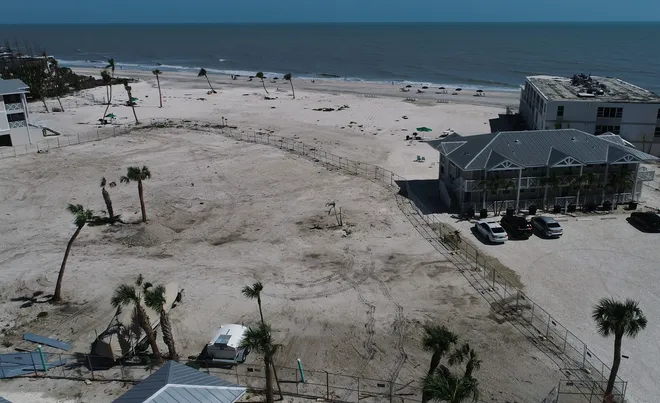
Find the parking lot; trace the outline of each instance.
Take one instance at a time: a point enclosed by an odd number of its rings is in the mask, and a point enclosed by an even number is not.
[[[499,260],[502,264],[518,274],[528,296],[543,307],[582,340],[605,362],[611,362],[613,339],[604,339],[598,335],[591,317],[592,306],[602,297],[632,298],[638,300],[649,321],[647,328],[635,340],[623,340],[623,355],[628,356],[621,364],[620,377],[629,381],[628,394],[636,402],[651,401],[651,396],[660,396],[660,386],[655,381],[660,375],[655,364],[660,353],[660,234],[642,232],[627,222],[628,214],[621,213],[604,216],[573,217],[556,216],[563,229],[563,236],[556,239],[542,238],[536,233],[526,240],[510,240],[502,244],[491,244],[476,235],[473,222],[455,220],[446,214],[436,215],[439,219],[459,229],[464,240],[470,241],[479,250]]]

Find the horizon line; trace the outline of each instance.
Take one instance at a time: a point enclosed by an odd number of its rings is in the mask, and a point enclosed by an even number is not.
[[[600,24],[604,23],[619,24],[659,24],[660,20],[639,21],[623,20],[581,21],[539,21],[530,20],[526,21],[344,21],[321,21],[303,22],[299,21],[289,22],[166,22],[168,21],[160,22],[33,22],[29,23],[13,22],[0,22],[0,26],[11,26],[26,25],[30,26],[41,25],[145,25],[312,25],[321,24],[328,25],[351,24],[370,24],[374,25],[381,24],[486,24]]]

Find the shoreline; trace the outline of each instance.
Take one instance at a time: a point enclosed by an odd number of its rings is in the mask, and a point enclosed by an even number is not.
[[[469,83],[443,83],[420,79],[365,78],[336,75],[332,73],[323,72],[319,73],[306,73],[293,77],[302,80],[327,80],[335,82],[378,84],[401,86],[410,85],[416,86],[445,87],[449,90],[459,88],[470,91],[475,91],[479,89],[490,92],[518,93],[520,85],[510,85],[497,83],[489,84],[485,82],[481,84]],[[118,71],[143,72],[151,72],[154,68],[169,73],[195,74],[202,67],[192,67],[177,65],[163,64],[117,63]],[[67,67],[73,70],[103,70],[107,62],[100,60],[73,60],[63,59],[57,56],[51,56],[58,60],[63,67]],[[243,77],[253,76],[257,71],[234,68],[221,69],[217,68],[205,68],[209,76],[228,76],[237,75]],[[263,71],[265,76],[269,78],[276,77],[281,77],[287,73],[279,72]],[[483,81],[478,79],[468,79],[465,81]],[[225,63],[225,59],[219,59],[220,63]]]

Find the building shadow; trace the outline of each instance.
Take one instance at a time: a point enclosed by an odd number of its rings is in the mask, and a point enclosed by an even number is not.
[[[438,179],[420,179],[418,180],[404,180],[396,182],[400,189],[399,195],[413,202],[416,206],[424,215],[431,214],[454,213],[458,210],[454,209],[441,200],[439,188]],[[457,204],[452,200],[452,205]]]

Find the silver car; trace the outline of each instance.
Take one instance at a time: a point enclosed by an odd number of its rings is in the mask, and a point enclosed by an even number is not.
[[[508,240],[508,236],[506,231],[502,228],[500,224],[496,222],[483,220],[476,221],[475,227],[478,233],[493,243],[502,243]]]
[[[563,230],[559,223],[554,219],[550,217],[544,216],[536,216],[531,219],[533,227],[537,229],[540,233],[547,237],[558,237],[563,234]]]

